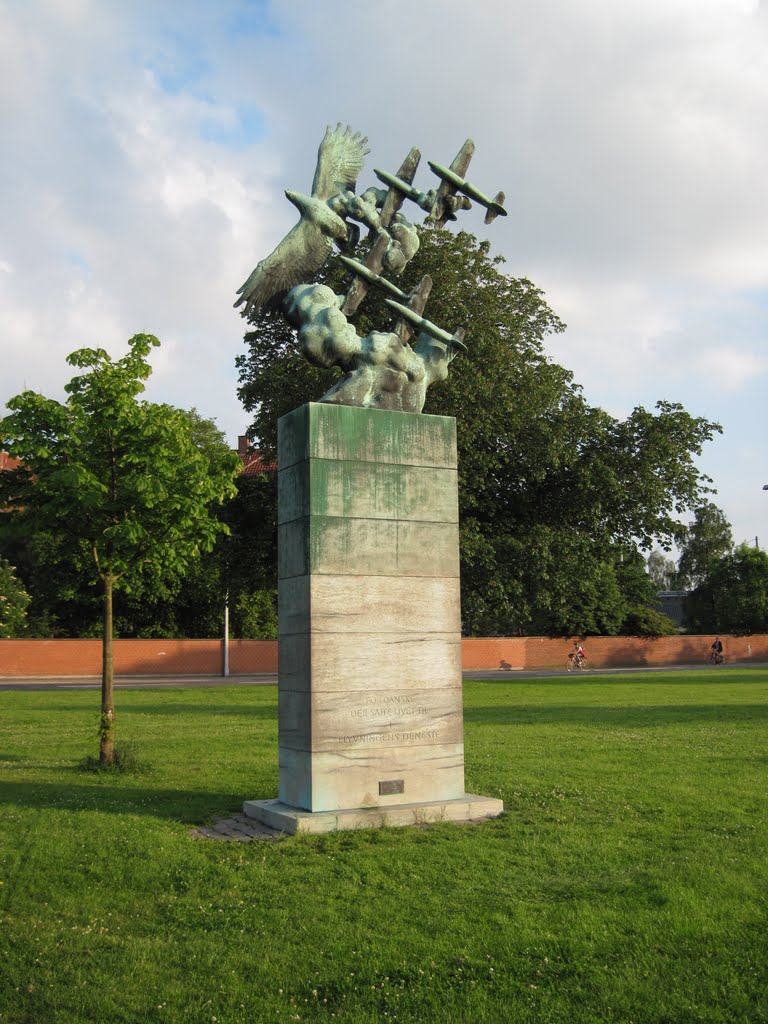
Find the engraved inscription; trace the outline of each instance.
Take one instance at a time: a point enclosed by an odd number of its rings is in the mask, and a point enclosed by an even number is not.
[[[433,729],[426,729],[416,732],[392,733],[375,733],[339,736],[336,741],[338,745],[346,746],[362,744],[379,744],[411,742],[415,741],[436,740],[439,735],[439,730]]]
[[[386,707],[375,707],[371,708],[356,709],[351,711],[351,718],[366,718],[370,719],[385,718],[392,718],[393,709]],[[414,715],[426,715],[428,710],[426,706],[410,706],[408,707],[399,707],[394,709],[398,717],[406,717]]]
[[[440,693],[433,690],[417,689],[363,693],[353,691],[318,694],[313,699],[313,716],[311,738],[306,740],[315,750],[378,749],[399,746],[417,746],[462,741],[461,690],[453,687],[448,693]]]
[[[365,696],[364,701],[367,704],[406,705],[414,703],[417,699],[416,694],[402,694],[395,693],[391,694],[370,694]]]

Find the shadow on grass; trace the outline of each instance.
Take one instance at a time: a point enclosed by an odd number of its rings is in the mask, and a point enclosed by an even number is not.
[[[166,703],[159,700],[139,703],[124,704],[118,709],[121,715],[128,715],[138,713],[174,716],[181,714],[195,714],[200,713],[213,716],[235,716],[266,720],[277,720],[277,699],[273,703],[262,705],[243,705],[180,703]]]
[[[277,701],[268,705],[247,705],[167,703],[157,700],[140,703],[133,702],[127,703],[118,696],[115,703],[117,716],[121,718],[136,714],[145,714],[175,716],[181,714],[202,714],[216,716],[234,716],[268,720],[277,720]],[[36,708],[30,709],[31,713],[70,712],[98,712],[98,705],[55,703],[46,703]]]
[[[661,726],[753,721],[758,722],[768,721],[768,704],[714,704],[710,705],[661,705],[624,707],[602,706],[467,706],[464,710],[464,719],[467,723],[509,725],[575,724],[621,727]]]
[[[738,684],[765,685],[767,680],[766,670],[761,666],[735,669],[684,669],[664,674],[664,670],[643,673],[632,671],[613,670],[609,673],[589,672],[579,674],[546,670],[557,674],[545,675],[517,675],[513,672],[492,677],[480,675],[474,676],[470,670],[463,681],[485,686],[509,688],[511,684],[516,687],[559,688],[564,686],[581,689],[587,686],[607,687],[614,686],[652,687],[656,688],[671,687],[694,687],[698,688]]]
[[[259,792],[256,787],[246,795],[221,792],[127,786],[112,778],[90,785],[41,783],[35,782],[9,782],[2,785],[3,804],[34,809],[51,809],[69,811],[95,811],[114,814],[141,815],[173,820],[188,824],[198,824],[214,815],[240,812],[244,799],[267,799],[275,796],[274,792]]]

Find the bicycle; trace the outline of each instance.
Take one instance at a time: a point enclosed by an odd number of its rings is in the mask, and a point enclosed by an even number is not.
[[[706,666],[722,666],[725,662],[725,655],[711,650],[705,661]]]
[[[567,656],[566,669],[569,672],[573,671],[574,669],[584,671],[588,669],[588,664],[586,656],[576,654],[572,652]]]

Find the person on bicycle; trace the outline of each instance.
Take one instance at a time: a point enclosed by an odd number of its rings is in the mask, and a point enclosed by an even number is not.
[[[723,661],[723,645],[718,635],[712,644],[711,648],[713,659],[717,664]]]
[[[574,642],[574,648],[572,654],[575,661],[579,666],[586,658],[586,653],[580,641],[576,640]]]

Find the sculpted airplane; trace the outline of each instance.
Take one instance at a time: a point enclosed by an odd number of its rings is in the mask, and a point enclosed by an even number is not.
[[[407,302],[409,298],[408,294],[404,292],[386,278],[373,271],[364,264],[352,258],[341,255],[339,255],[339,259],[353,272],[369,284],[379,288],[389,294],[394,296],[402,302]]]
[[[487,196],[457,173],[451,168],[447,168],[432,161],[428,161],[429,166],[432,170],[441,180],[441,187],[445,185],[477,202],[486,208],[484,223],[489,225],[498,216],[507,216],[507,212],[502,205],[505,199],[505,194],[501,191],[492,199]]]
[[[414,202],[427,213],[431,213],[434,205],[436,194],[436,190],[431,190],[427,193],[423,193],[409,183],[390,173],[379,169],[374,169],[374,174],[384,184],[396,190],[406,198]]]
[[[427,223],[438,228],[442,228],[448,220],[457,220],[456,215],[459,210],[471,208],[471,202],[465,195],[457,194],[457,188],[451,183],[442,178],[435,195],[433,207],[427,218]],[[475,150],[475,145],[472,139],[467,139],[451,163],[449,170],[462,179],[466,173]]]
[[[414,327],[449,346],[454,346],[463,351],[467,351],[467,346],[463,343],[464,329],[460,328],[452,335],[443,330],[433,323],[423,318],[415,311],[391,299],[385,299],[385,303],[396,312],[398,316],[410,322]]]
[[[382,269],[391,245],[390,228],[396,220],[400,209],[405,199],[404,193],[390,185],[385,195],[379,214],[380,230],[365,259],[365,266],[374,273],[379,273]],[[351,284],[341,308],[345,316],[352,316],[364,298],[370,286],[370,282],[357,273]],[[417,147],[413,147],[394,176],[409,188],[417,169],[422,155]]]

